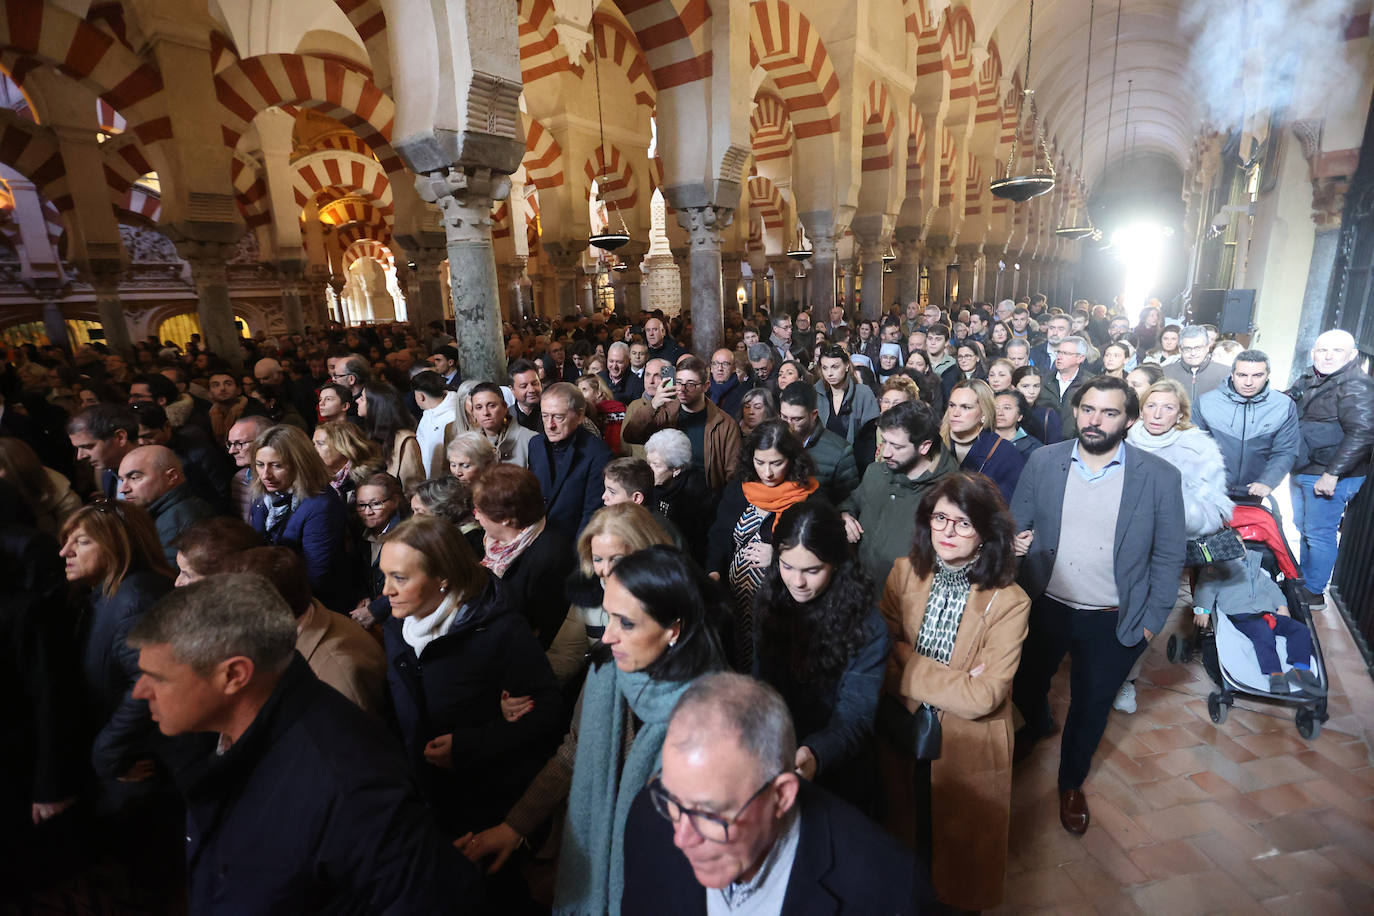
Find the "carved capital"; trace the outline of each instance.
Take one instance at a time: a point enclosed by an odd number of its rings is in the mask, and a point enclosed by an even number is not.
[[[1300,143],[1304,159],[1311,162],[1320,150],[1323,125],[1322,120],[1308,119],[1292,122],[1291,128],[1295,137]]]
[[[719,249],[721,243],[720,232],[732,223],[734,212],[733,208],[723,207],[708,206],[679,209],[675,211],[680,226],[687,231],[691,250],[712,248]]]
[[[488,168],[461,168],[453,166],[443,170],[421,174],[415,179],[416,189],[422,200],[434,204],[440,209],[448,242],[490,238],[492,223],[490,212],[492,203],[508,196],[510,189],[510,177]]]

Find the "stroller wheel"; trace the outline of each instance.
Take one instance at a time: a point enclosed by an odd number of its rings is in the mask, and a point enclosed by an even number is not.
[[[1222,694],[1214,692],[1210,694],[1207,701],[1208,705],[1209,716],[1214,723],[1223,724],[1226,720],[1230,704],[1224,698]]]
[[[1319,736],[1321,729],[1321,722],[1312,709],[1304,707],[1298,710],[1295,717],[1297,730],[1301,737],[1307,740],[1314,740]]]
[[[1182,659],[1182,647],[1178,637],[1176,634],[1169,637],[1166,647],[1166,656],[1171,663],[1179,663]]]

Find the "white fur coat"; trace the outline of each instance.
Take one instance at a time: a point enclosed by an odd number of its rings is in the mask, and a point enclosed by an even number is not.
[[[1143,422],[1137,422],[1129,431],[1128,444],[1144,449],[1167,461],[1181,472],[1187,538],[1194,538],[1213,533],[1230,521],[1234,507],[1226,491],[1227,479],[1225,464],[1219,448],[1209,435],[1201,429],[1173,430],[1161,436],[1153,436],[1145,428]]]

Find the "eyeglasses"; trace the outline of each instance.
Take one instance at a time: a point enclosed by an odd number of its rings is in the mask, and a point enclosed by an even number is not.
[[[1207,351],[1208,347],[1205,345],[1198,345],[1194,346],[1180,346],[1180,352],[1193,354]]]
[[[356,507],[359,511],[368,513],[380,511],[389,503],[394,501],[395,497],[389,497],[382,501],[364,502],[356,503]]]
[[[226,443],[228,451],[237,451],[248,447],[253,444],[253,440],[228,440]]]
[[[714,368],[731,368],[734,364],[732,360],[726,360],[724,361],[713,361],[709,364]]]
[[[704,384],[698,380],[688,380],[678,377],[676,381],[678,386],[681,388],[698,388]]]
[[[714,813],[685,807],[667,791],[661,782],[661,777],[657,775],[647,784],[650,796],[658,813],[673,824],[677,824],[684,815],[688,818],[694,831],[708,841],[722,843],[729,842],[731,826],[738,822],[750,805],[772,785],[778,776],[772,777],[756,790],[732,817],[728,819]]]
[[[962,537],[972,536],[975,532],[975,528],[971,521],[966,518],[955,518],[939,512],[930,515],[930,527],[936,531],[944,531],[953,523],[955,533]]]

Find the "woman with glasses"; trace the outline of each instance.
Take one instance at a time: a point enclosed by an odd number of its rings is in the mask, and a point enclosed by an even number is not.
[[[1013,735],[1010,691],[1027,629],[1030,601],[1015,581],[1014,522],[997,488],[983,476],[956,474],[942,479],[920,500],[910,555],[895,561],[879,604],[892,641],[884,688],[887,703],[900,705],[895,714],[914,713],[924,704],[934,709],[942,732],[940,755],[933,761],[917,761],[901,732],[879,728],[887,829],[926,858],[940,902],[960,910],[985,910],[1001,904],[1006,869],[1010,815]]]
[[[977,379],[986,381],[987,369],[981,346],[973,341],[966,341],[958,346],[955,352],[955,361],[958,368],[958,373],[950,373],[944,378],[943,389],[947,399],[956,383]]]
[[[799,773],[864,809],[871,807],[876,770],[871,734],[889,648],[887,630],[873,600],[873,584],[855,557],[839,513],[828,504],[807,501],[783,512],[774,531],[774,559],[755,597],[755,675],[781,692],[793,717],[798,743],[795,765]]]
[[[252,487],[254,496],[249,522],[269,546],[288,546],[300,553],[305,561],[313,594],[328,608],[345,614],[353,608],[358,596],[357,577],[351,568],[348,538],[347,509],[330,484],[328,471],[305,433],[294,427],[279,424],[263,432],[254,442],[251,463],[254,474]]]
[[[364,578],[364,596],[360,602],[383,601],[384,578],[378,565],[383,537],[404,520],[408,508],[400,483],[389,474],[375,473],[359,484],[354,507],[360,524],[355,530],[357,539],[354,548],[357,556],[368,562],[368,571]],[[384,620],[389,609],[384,606],[373,610],[373,618]]]
[[[573,725],[562,745],[500,824],[457,843],[473,862],[490,861],[494,872],[567,801],[554,902],[555,913],[617,914],[624,885],[624,826],[632,801],[660,766],[662,744],[673,707],[692,679],[721,667],[723,660],[713,624],[720,614],[716,590],[689,559],[671,547],[655,546],[622,557],[611,569],[602,594],[607,626],[591,654],[591,666],[574,712]]]

